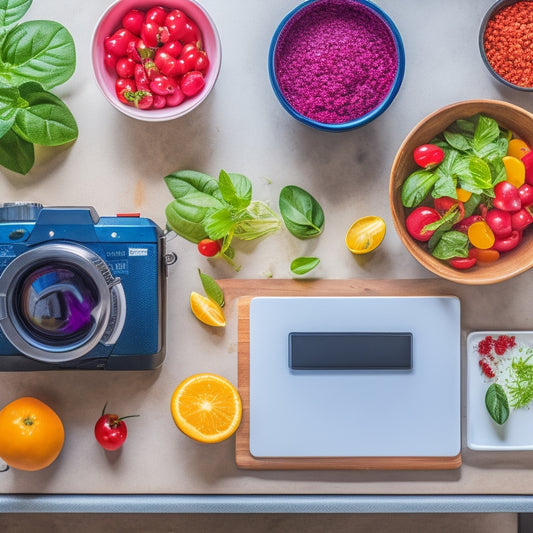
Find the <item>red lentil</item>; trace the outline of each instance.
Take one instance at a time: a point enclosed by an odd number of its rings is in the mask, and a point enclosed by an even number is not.
[[[487,60],[495,72],[501,77],[511,83],[523,87],[533,87],[533,1],[521,0],[500,10],[488,21],[484,36],[484,47]]]

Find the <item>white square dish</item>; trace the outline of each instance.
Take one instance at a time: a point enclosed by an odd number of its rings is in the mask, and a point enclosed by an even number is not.
[[[467,447],[472,450],[491,451],[504,451],[533,450],[533,403],[527,407],[519,409],[512,408],[508,420],[502,425],[497,424],[490,416],[485,405],[485,395],[488,388],[493,381],[486,377],[482,372],[479,365],[479,355],[477,351],[477,344],[489,334],[494,338],[503,335],[514,336],[517,344],[521,344],[533,347],[533,331],[482,331],[470,333],[467,338]]]

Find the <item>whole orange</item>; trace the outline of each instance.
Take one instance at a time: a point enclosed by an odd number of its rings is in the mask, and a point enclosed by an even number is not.
[[[50,465],[58,456],[63,446],[64,440],[64,430],[62,422],[56,412],[40,400],[30,397],[22,397],[6,405],[0,412],[0,456],[9,466],[22,470],[33,471],[42,469]]]

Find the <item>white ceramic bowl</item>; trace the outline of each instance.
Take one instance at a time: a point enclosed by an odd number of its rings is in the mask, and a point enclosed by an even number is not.
[[[221,62],[221,43],[217,29],[211,17],[201,5],[194,0],[118,0],[107,8],[100,18],[93,33],[91,47],[91,58],[94,76],[99,87],[103,94],[112,106],[126,115],[144,121],[166,121],[184,116],[203,102],[214,86],[220,70]],[[104,63],[104,39],[120,27],[123,16],[132,9],[138,9],[144,11],[156,6],[161,6],[169,10],[178,9],[182,11],[198,25],[202,34],[203,46],[209,59],[209,66],[205,76],[205,86],[198,94],[185,100],[176,107],[143,110],[120,102],[115,93],[115,83],[117,76],[115,72],[109,70]]]

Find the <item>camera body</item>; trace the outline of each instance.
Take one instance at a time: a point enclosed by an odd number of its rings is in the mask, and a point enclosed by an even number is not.
[[[163,231],[151,220],[133,215],[99,217],[93,207],[44,207],[40,204],[15,203],[0,205],[0,371],[80,369],[133,370],[153,369],[161,365],[165,357],[166,279],[165,242]]]

